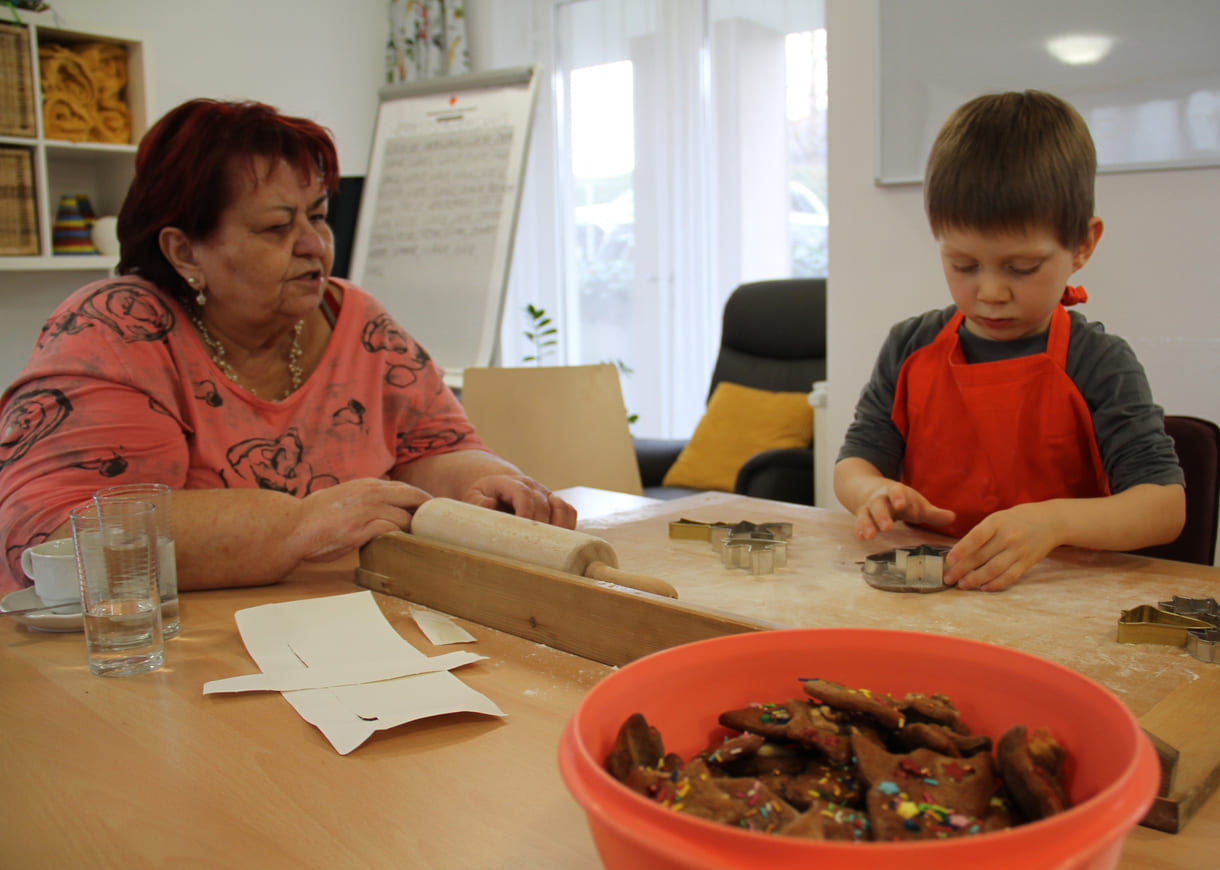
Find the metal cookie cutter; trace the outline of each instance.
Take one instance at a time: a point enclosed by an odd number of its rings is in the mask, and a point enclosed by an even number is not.
[[[1174,595],[1173,600],[1160,602],[1157,606],[1143,605],[1121,612],[1116,640],[1121,643],[1156,643],[1185,647],[1189,653],[1202,661],[1211,663],[1220,662],[1220,606],[1215,599],[1197,599]]]
[[[706,522],[682,519],[669,523],[669,537],[677,539],[707,540],[720,553],[723,565],[729,568],[742,568],[753,574],[768,574],[787,563],[787,546],[792,536],[793,526],[791,522],[773,522],[757,523],[742,521],[736,523]]]
[[[792,527],[790,523],[770,523],[756,524],[743,521],[726,530],[721,526],[712,529],[710,539],[713,545],[720,548],[723,566],[731,568],[743,568],[756,575],[773,573],[775,569],[786,565],[788,541],[791,537]]]
[[[722,564],[727,568],[745,568],[752,574],[770,574],[777,568],[786,565],[787,557],[787,541],[779,539],[729,535],[721,545]]]
[[[915,547],[899,548],[867,556],[862,569],[866,582],[873,587],[887,591],[928,593],[942,591],[948,588],[943,582],[944,558],[950,548],[927,545],[920,545]]]
[[[1212,663],[1220,662],[1220,604],[1214,599],[1191,598],[1175,595],[1171,601],[1158,603],[1162,609],[1170,608],[1176,613],[1193,617],[1209,623],[1209,628],[1192,629],[1188,631],[1185,645],[1188,652],[1202,661]]]

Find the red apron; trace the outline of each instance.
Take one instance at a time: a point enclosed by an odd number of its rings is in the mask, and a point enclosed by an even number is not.
[[[902,482],[922,493],[933,505],[957,512],[954,523],[934,530],[960,537],[991,513],[1023,503],[1059,498],[1099,497],[1110,494],[1085,398],[1064,370],[1071,323],[1066,309],[1061,304],[1052,315],[1046,352],[1008,360],[966,364],[957,334],[964,315],[956,312],[932,343],[911,354],[900,370],[892,418],[906,440]]]

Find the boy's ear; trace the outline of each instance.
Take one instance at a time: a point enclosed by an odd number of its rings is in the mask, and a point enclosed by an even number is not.
[[[1095,216],[1089,219],[1087,232],[1085,237],[1076,248],[1073,254],[1073,271],[1079,270],[1088,262],[1096,248],[1104,229],[1104,225],[1101,218]]]

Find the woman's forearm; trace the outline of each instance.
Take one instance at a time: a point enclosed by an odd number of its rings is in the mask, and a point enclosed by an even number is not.
[[[179,588],[183,590],[262,585],[279,581],[299,565],[305,555],[299,535],[301,500],[285,493],[258,489],[234,490],[184,490],[175,492],[173,502],[176,556],[178,563]]]
[[[263,585],[279,581],[301,562],[299,524],[300,499],[284,493],[259,489],[178,490],[173,492],[172,510],[179,589],[183,590]],[[72,536],[71,522],[66,521],[47,537],[54,538]]]
[[[461,450],[425,457],[396,468],[391,475],[394,479],[402,481],[423,490],[433,496],[460,499],[477,480],[494,475],[524,475],[519,468],[494,454],[483,450]]]

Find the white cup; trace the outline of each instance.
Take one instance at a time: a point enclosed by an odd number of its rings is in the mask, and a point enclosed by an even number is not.
[[[26,576],[33,580],[36,592],[43,604],[50,606],[80,601],[80,590],[73,538],[62,538],[47,541],[24,550],[21,556],[21,565]]]

